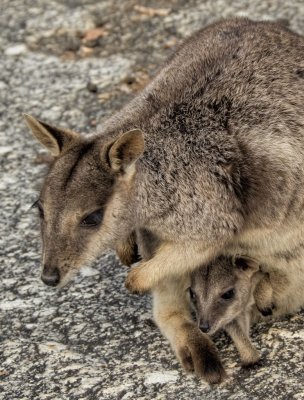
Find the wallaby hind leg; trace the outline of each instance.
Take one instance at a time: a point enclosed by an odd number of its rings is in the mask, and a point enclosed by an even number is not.
[[[241,360],[243,366],[249,366],[253,365],[259,361],[260,357],[259,353],[256,348],[252,344],[248,335],[243,328],[243,324],[239,323],[242,321],[234,320],[224,328],[232,339],[239,353]]]
[[[264,273],[262,278],[257,285],[254,292],[254,297],[256,306],[259,311],[263,316],[267,316],[272,315],[272,311],[274,307],[273,300],[273,289],[270,280],[269,274]]]
[[[186,371],[193,372],[198,376],[203,378],[209,383],[218,383],[225,379],[226,375],[214,345],[208,336],[202,333],[191,318],[189,301],[187,291],[187,287],[190,285],[189,278],[180,277],[172,277],[156,287],[153,292],[153,309],[155,321],[163,334],[169,341],[180,362]]]

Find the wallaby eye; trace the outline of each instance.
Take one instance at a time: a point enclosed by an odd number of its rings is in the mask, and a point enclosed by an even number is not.
[[[44,219],[44,212],[41,204],[39,200],[38,200],[30,207],[33,208],[38,208],[39,213],[39,217],[42,219]]]
[[[103,216],[103,211],[100,209],[99,209],[90,214],[81,221],[80,225],[84,227],[94,227],[98,226],[102,222]]]
[[[40,203],[37,204],[37,205],[39,213],[40,218],[43,219],[44,219],[44,212],[42,207]]]
[[[235,295],[235,290],[233,289],[231,289],[227,291],[221,295],[221,298],[225,300],[229,300],[233,298]]]

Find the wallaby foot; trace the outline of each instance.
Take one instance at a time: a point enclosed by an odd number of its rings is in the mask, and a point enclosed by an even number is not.
[[[225,327],[225,329],[232,339],[239,353],[242,365],[245,367],[251,366],[257,363],[260,359],[260,355],[256,348],[255,348],[251,342],[247,332],[244,331],[242,321],[246,317],[241,315],[238,320],[233,321]]]
[[[218,355],[216,349],[209,336],[201,332],[196,324],[192,319],[191,314],[187,288],[190,286],[190,277],[187,275],[166,279],[153,292],[153,312],[155,321],[161,331],[168,340],[179,361],[185,370],[193,373],[211,383],[218,383],[224,380],[226,374]]]
[[[226,375],[225,371],[219,358],[215,347],[207,335],[202,334],[192,323],[185,323],[183,329],[186,333],[183,341],[176,349],[177,356],[183,367],[188,372],[194,372],[197,376],[205,379],[208,383],[213,384],[220,383],[225,379]]]

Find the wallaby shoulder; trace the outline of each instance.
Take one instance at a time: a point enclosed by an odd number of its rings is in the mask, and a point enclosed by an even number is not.
[[[189,204],[189,213],[194,213],[196,205],[193,200],[193,194],[189,188],[194,187],[198,197],[220,192],[226,203],[234,205],[227,209],[227,215],[237,209],[246,216],[247,226],[262,225],[271,226],[282,223],[289,213],[298,216],[302,195],[298,188],[304,179],[302,171],[304,161],[303,138],[304,111],[302,105],[304,101],[304,91],[298,90],[303,81],[304,64],[301,56],[304,46],[303,38],[291,32],[284,25],[268,22],[254,22],[247,19],[232,19],[216,23],[200,31],[185,41],[142,93],[120,112],[104,124],[101,135],[116,135],[132,126],[139,126],[145,134],[145,153],[138,163],[138,177],[137,184],[138,196],[146,201],[145,196],[155,193],[155,204],[150,196],[151,209],[145,207],[144,219],[151,215],[156,222],[156,208],[170,213],[170,209],[178,216],[180,211],[176,207],[175,196],[185,210]],[[200,182],[210,183],[209,187],[200,188]]]

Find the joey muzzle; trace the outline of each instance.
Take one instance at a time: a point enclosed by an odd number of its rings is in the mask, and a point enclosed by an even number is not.
[[[210,325],[208,321],[202,321],[201,323],[200,321],[199,327],[202,332],[207,333],[208,333],[210,329]]]
[[[60,272],[58,268],[56,267],[54,267],[44,266],[41,276],[41,279],[46,285],[55,287],[56,286],[59,284],[60,280]]]

